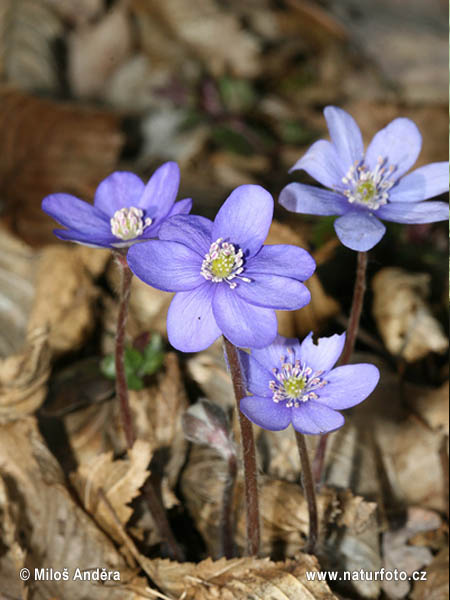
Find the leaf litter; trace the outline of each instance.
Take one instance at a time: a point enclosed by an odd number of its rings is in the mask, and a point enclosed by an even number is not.
[[[270,558],[219,558],[218,524],[226,467],[218,453],[186,441],[182,427],[183,415],[201,396],[230,414],[234,401],[220,343],[191,358],[166,351],[162,368],[143,378],[143,387],[129,394],[138,433],[137,445],[127,454],[112,383],[103,377],[98,364],[112,350],[117,309],[115,268],[105,252],[49,245],[52,224],[40,210],[42,196],[60,190],[90,200],[97,183],[116,168],[137,170],[144,178],[160,160],[177,159],[183,170],[184,194],[193,196],[208,217],[233,186],[254,181],[278,190],[288,181],[284,175],[307,146],[324,133],[319,106],[346,98],[367,137],[401,112],[415,119],[432,137],[424,136],[423,162],[444,159],[447,107],[442,105],[442,87],[426,83],[444,79],[440,60],[429,69],[428,53],[403,71],[397,87],[385,83],[408,53],[407,30],[418,32],[422,48],[436,24],[437,4],[415,7],[401,36],[402,47],[393,62],[378,56],[361,64],[355,52],[371,21],[373,8],[361,2],[359,25],[349,3],[339,8],[334,3],[197,0],[188,4],[179,1],[81,2],[4,2],[0,11],[0,156],[1,247],[0,339],[0,594],[8,598],[67,598],[262,599],[405,598],[442,600],[447,592],[448,438],[448,387],[442,356],[449,344],[442,325],[442,298],[435,293],[439,277],[432,261],[446,253],[446,237],[439,228],[427,229],[421,265],[412,267],[404,241],[394,231],[388,253],[409,258],[408,268],[393,258],[386,269],[382,252],[373,259],[372,321],[367,308],[356,362],[377,362],[382,372],[382,384],[368,402],[347,413],[347,425],[330,437],[324,481],[319,494],[321,537],[317,557],[301,554],[307,532],[307,509],[300,487],[295,442],[291,432],[256,431],[261,482],[264,555]],[[342,308],[349,305],[341,286],[346,269],[328,222],[316,237],[308,220],[278,215],[268,242],[314,246],[319,271],[310,281],[313,303],[301,311],[278,314],[280,331],[287,336],[303,336],[311,330],[325,335],[342,322]],[[127,342],[130,348],[157,332],[166,340],[165,319],[171,297],[133,279]],[[306,572],[326,569],[375,571],[381,568],[427,569],[428,580],[410,585],[363,581],[341,584],[307,580]],[[114,568],[122,573],[117,587],[56,581],[21,583],[15,573],[22,568]],[[141,494],[147,478],[156,478],[164,506],[189,559],[182,564],[165,558],[165,547]],[[233,505],[238,552],[245,548],[242,480],[239,476]],[[373,53],[377,33],[371,28],[369,54]],[[228,434],[237,438],[236,421]]]

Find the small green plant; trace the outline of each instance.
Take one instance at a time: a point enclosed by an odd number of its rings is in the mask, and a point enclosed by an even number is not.
[[[128,388],[134,390],[141,390],[144,386],[143,377],[152,375],[160,369],[164,360],[164,356],[162,340],[160,334],[153,334],[149,342],[142,352],[132,346],[126,347],[124,357],[124,364]],[[116,375],[114,353],[104,357],[101,363],[101,371],[104,376],[110,379],[115,379]]]

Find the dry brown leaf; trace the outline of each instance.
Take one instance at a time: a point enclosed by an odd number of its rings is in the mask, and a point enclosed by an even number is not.
[[[79,0],[75,3],[71,0],[45,0],[47,4],[51,6],[62,18],[71,24],[82,25],[95,19],[104,10],[104,0]]]
[[[22,581],[16,574],[25,566],[26,552],[20,545],[18,528],[19,524],[18,517],[18,506],[9,500],[8,493],[5,483],[0,474],[0,538],[2,541],[2,552],[0,556],[0,580],[2,583],[2,589],[0,593],[5,593],[10,598],[27,598],[26,583]]]
[[[432,397],[435,392],[437,397],[430,402],[430,415],[441,403],[444,395],[438,390],[433,392],[416,386],[401,385],[399,378],[389,367],[375,356],[361,353],[354,356],[355,362],[366,362],[376,364],[381,372],[380,382],[369,398],[346,414],[346,425],[330,436],[327,455],[326,480],[328,484],[351,488],[354,493],[382,499],[387,506],[394,504],[416,505],[439,511],[446,510],[446,498],[444,491],[448,485],[442,466],[441,452],[445,433],[445,425],[432,429],[426,421],[427,417],[413,415],[406,405],[415,406],[414,394],[418,396],[418,404],[424,406],[419,397]]]
[[[57,59],[54,49],[56,40],[64,34],[64,26],[62,21],[49,6],[46,2],[31,0],[3,0],[0,4],[0,74],[2,79],[10,81],[22,89],[52,92],[58,94],[61,90]]]
[[[0,91],[0,192],[6,203],[5,215],[8,219],[11,227],[24,239],[30,243],[39,244],[55,240],[51,232],[55,225],[54,221],[41,211],[41,201],[48,193],[67,192],[83,199],[90,198],[99,182],[114,169],[121,149],[124,143],[124,136],[120,129],[122,117],[105,111],[89,109],[75,105],[65,104],[30,96],[4,86]]]
[[[123,542],[121,532],[117,532],[117,524],[110,511],[101,498],[99,490],[103,491],[123,527],[130,518],[133,512],[128,503],[139,494],[139,490],[149,475],[148,467],[152,453],[152,448],[150,444],[142,440],[137,440],[132,449],[128,450],[128,456],[126,460],[114,460],[112,451],[101,454],[89,461],[81,464],[76,472],[71,475],[71,481],[76,489],[86,511],[91,514],[103,530],[118,543]]]
[[[29,332],[22,351],[7,358],[0,360],[0,422],[11,421],[33,413],[44,401],[47,389],[46,385],[50,372],[50,361],[51,355],[48,342],[48,331],[44,328],[35,328]]]
[[[75,501],[67,488],[64,476],[56,460],[50,453],[40,435],[34,418],[25,418],[14,423],[1,426],[0,437],[0,474],[6,487],[8,496],[7,505],[0,507],[0,520],[4,523],[5,508],[15,512],[15,521],[19,526],[21,545],[27,552],[25,565],[33,574],[35,568],[46,568],[61,572],[66,566],[73,577],[76,568],[88,570],[103,568],[120,571],[121,581],[107,587],[90,582],[74,580],[70,577],[68,581],[35,581],[31,577],[28,588],[33,600],[47,600],[51,598],[60,598],[100,600],[112,599],[123,600],[136,600],[138,596],[126,589],[127,582],[133,581],[142,588],[143,583],[128,567],[109,539]]]
[[[99,290],[94,286],[92,275],[87,269],[84,262],[80,258],[80,253],[77,247],[55,245],[45,248],[42,252],[37,268],[35,292],[35,298],[28,325],[30,330],[37,327],[47,327],[49,331],[49,345],[54,353],[59,353],[78,348],[86,338],[94,326],[93,311],[93,306],[99,294]],[[102,258],[105,263],[108,256],[101,252],[96,258]]]
[[[388,267],[380,270],[372,280],[372,287],[374,292],[373,313],[378,328],[386,346],[391,353],[411,362],[421,359],[431,352],[444,353],[448,347],[448,338],[444,333],[442,327],[432,314],[426,300],[429,294],[430,280],[430,274],[414,274],[395,267]]]
[[[117,440],[118,431],[122,434],[121,423],[117,408],[115,401],[95,404],[66,415],[63,418],[65,430],[70,441],[70,449],[78,465],[95,459],[98,454],[103,453],[112,449],[116,453],[122,452],[125,447],[123,439]]]
[[[443,600],[448,598],[449,592],[449,551],[448,546],[440,551],[426,570],[427,574],[427,580],[418,582],[414,586],[413,592],[411,598],[414,600]]]
[[[21,350],[25,341],[28,318],[32,303],[34,291],[33,279],[37,258],[31,248],[10,233],[4,228],[0,226],[0,329],[1,333],[0,342],[0,357],[6,357]]]
[[[115,3],[99,22],[92,24],[87,24],[74,30],[68,37],[68,75],[72,91],[77,97],[85,98],[98,97],[103,94],[105,84],[109,78],[118,67],[130,55],[132,44],[132,34],[127,3],[121,1]]]
[[[426,532],[438,529],[443,522],[437,513],[429,511],[416,507],[408,508],[407,521],[401,528],[385,532],[383,536],[383,547],[384,565],[386,569],[392,571],[396,569],[406,572],[410,575],[428,565],[433,561],[433,556],[429,548],[409,545],[408,541],[419,532]],[[383,589],[390,599],[399,599],[406,597],[412,584],[408,581],[385,580],[382,585]]]
[[[261,67],[259,56],[260,49],[257,39],[249,32],[242,28],[237,17],[232,13],[223,8],[212,0],[193,0],[187,3],[182,0],[167,0],[163,3],[156,0],[134,0],[131,5],[138,16],[138,22],[143,30],[143,44],[151,57],[175,58],[186,64],[186,50],[203,61],[211,72],[217,76],[224,74],[228,71],[237,76],[250,77],[257,75]]]
[[[406,395],[408,404],[411,408],[413,412],[422,418],[434,431],[449,434],[449,382],[447,381],[439,388],[433,389],[410,385],[408,385]]]
[[[152,578],[165,593],[184,600],[270,600],[332,600],[336,598],[325,582],[307,581],[306,572],[317,572],[320,568],[316,559],[310,555],[300,554],[295,559],[282,562],[273,562],[268,559],[245,558],[214,561],[208,559],[198,564],[186,563],[179,564],[165,560],[151,560]]]
[[[370,571],[378,570],[381,566],[379,546],[379,528],[376,515],[376,505],[354,496],[349,492],[339,492],[323,487],[318,497],[318,505],[321,537],[320,542],[320,556],[329,563],[329,568],[343,570],[364,569]],[[277,557],[281,550],[283,558],[296,555],[305,544],[308,531],[308,511],[306,501],[298,483],[292,483],[261,477],[260,482],[260,508],[262,528],[261,554]],[[226,467],[223,461],[215,452],[203,447],[193,447],[181,480],[182,490],[188,509],[205,541],[212,556],[218,556],[220,551],[220,533],[219,528],[222,492],[226,475]],[[246,546],[246,530],[243,485],[239,478],[234,501],[234,513],[237,521],[236,542],[242,551]],[[378,597],[380,582],[352,582],[358,592],[368,598]]]

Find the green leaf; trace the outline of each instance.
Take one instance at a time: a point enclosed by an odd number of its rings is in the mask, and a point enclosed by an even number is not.
[[[111,379],[115,379],[116,374],[115,367],[115,362],[114,355],[111,354],[104,357],[100,364],[100,371],[106,378]]]
[[[255,91],[249,82],[244,79],[238,79],[226,76],[220,78],[218,84],[221,97],[228,110],[237,113],[249,110],[256,103],[256,95]]]
[[[133,347],[127,347],[125,350],[124,359],[125,369],[130,372],[137,372],[142,364],[144,360],[143,354]]]
[[[153,335],[149,343],[145,348],[143,362],[139,370],[139,375],[152,375],[160,369],[164,361],[164,356],[162,339],[159,334],[153,334]]]
[[[306,145],[312,142],[316,136],[315,133],[305,127],[301,122],[294,120],[285,120],[280,123],[280,135],[283,142],[296,145]]]
[[[242,155],[249,155],[253,154],[253,148],[250,142],[246,138],[245,136],[237,132],[231,128],[224,125],[218,125],[212,129],[212,137],[217,145],[231,152]]]
[[[127,383],[128,389],[133,390],[140,390],[144,388],[144,384],[142,380],[135,374],[129,374],[131,375],[127,375]]]

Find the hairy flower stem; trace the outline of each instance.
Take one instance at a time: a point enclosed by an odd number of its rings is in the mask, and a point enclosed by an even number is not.
[[[300,462],[302,469],[302,484],[308,506],[309,524],[309,530],[308,541],[305,550],[308,554],[314,554],[319,534],[319,520],[317,514],[316,491],[316,487],[311,469],[311,464],[309,460],[308,449],[306,446],[305,436],[296,430],[295,437],[297,443],[298,453],[300,457]]]
[[[223,491],[222,501],[221,532],[222,554],[225,558],[229,559],[234,557],[234,540],[233,542],[234,525],[232,516],[233,514],[233,499],[237,473],[237,461],[235,455],[230,455],[227,465],[228,469],[227,477]]]
[[[115,250],[114,255],[120,271],[121,282],[120,287],[119,313],[118,317],[115,344],[115,363],[116,377],[115,381],[116,395],[119,399],[120,413],[128,450],[132,448],[136,439],[129,402],[128,391],[124,362],[125,346],[125,334],[129,299],[131,291],[131,283],[133,274],[128,265],[125,254]],[[153,481],[148,480],[144,487],[144,495],[151,514],[162,538],[167,544],[172,558],[179,561],[184,559],[183,553],[173,534],[157,487]]]
[[[251,556],[257,556],[259,551],[260,541],[260,530],[259,507],[257,479],[257,474],[256,455],[252,424],[239,409],[240,400],[246,396],[246,388],[242,372],[237,348],[224,336],[224,345],[233,385],[240,425],[243,461],[244,467],[244,480],[246,505],[247,549],[247,553]]]
[[[128,266],[126,256],[119,252],[115,252],[116,261],[119,267],[121,280],[120,287],[120,293],[119,310],[115,342],[115,365],[116,377],[115,381],[116,391],[116,395],[119,400],[120,412],[123,428],[128,448],[132,448],[135,440],[135,434],[133,426],[131,412],[129,404],[128,391],[124,362],[125,344],[125,334],[129,300],[131,289],[131,283],[133,274]]]
[[[366,288],[366,276],[368,257],[367,252],[358,252],[356,278],[354,287],[352,303],[349,320],[347,328],[345,345],[339,363],[340,366],[347,364],[352,356],[358,332],[360,320]],[[320,437],[313,463],[313,471],[316,484],[319,484],[321,479],[324,465],[327,443],[329,434],[325,434]]]
[[[301,476],[302,484],[308,507],[309,521],[309,535],[305,551],[310,554],[314,554],[318,538],[318,517],[316,499],[315,483],[312,472],[307,448],[304,435],[295,431],[296,440],[301,464]]]
[[[344,365],[348,363],[352,355],[357,337],[366,288],[366,276],[368,257],[367,252],[358,252],[356,278],[353,295],[351,310],[346,335],[346,339],[343,351],[338,365]]]

